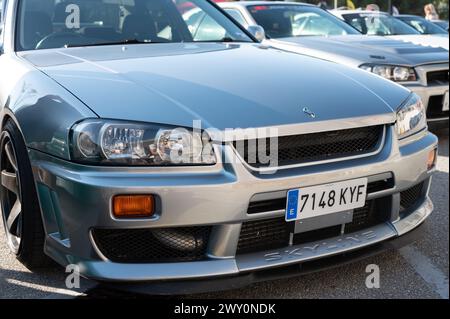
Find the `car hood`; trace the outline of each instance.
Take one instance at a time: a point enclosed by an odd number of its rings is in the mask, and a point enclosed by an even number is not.
[[[428,47],[441,48],[445,48],[448,52],[449,48],[449,39],[448,35],[398,35],[392,36],[387,37],[393,39],[411,43]]]
[[[192,120],[201,120],[204,126],[221,130],[233,128],[264,127],[307,122],[366,117],[381,114],[391,114],[409,96],[409,91],[397,85],[366,72],[306,56],[285,52],[257,44],[225,44],[203,43],[199,44],[151,44],[60,49],[24,52],[22,56],[77,97],[100,117],[168,124],[192,127]],[[309,118],[302,110],[306,106],[318,115],[316,119]]]
[[[424,64],[448,62],[448,51],[442,48],[437,48],[417,45],[410,41],[395,39],[391,37],[384,37],[360,35],[348,35],[346,36],[338,36],[322,37],[318,36],[285,38],[277,40],[269,40],[273,45],[280,48],[305,54],[337,62],[356,67],[364,63],[380,63],[400,65],[415,66]],[[285,43],[296,44],[299,48],[284,46]]]

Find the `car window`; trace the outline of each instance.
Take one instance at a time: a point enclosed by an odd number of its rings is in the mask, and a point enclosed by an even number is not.
[[[449,25],[448,21],[432,21],[432,23],[443,29],[448,33]]]
[[[372,35],[383,35],[381,36],[394,35],[420,34],[417,30],[405,23],[391,16],[385,14],[369,13],[360,13],[356,14],[344,14],[343,17],[345,21],[361,32],[365,34]]]
[[[265,30],[267,35],[271,38],[277,38],[318,35],[316,36],[337,35],[359,34],[356,30],[326,11],[314,6],[296,5],[295,4],[287,5],[278,4],[276,5],[258,5],[248,6],[248,10],[255,20],[257,24],[262,26]]]
[[[226,12],[231,16],[239,23],[244,26],[247,26],[247,21],[246,23],[245,19],[240,11],[236,9],[225,9]]]
[[[413,27],[418,31],[423,34],[447,34],[447,32],[441,28],[423,18],[419,17],[401,17],[399,19]]]
[[[343,35],[347,34],[342,28],[329,19],[316,13],[301,13],[294,16],[293,20],[293,32],[294,36],[313,35],[320,35],[324,36],[329,35]]]
[[[194,41],[214,41],[214,39],[222,39],[226,37],[226,31],[213,19],[209,15],[204,15],[200,22],[196,31],[193,35]]]
[[[153,43],[207,41],[222,41],[225,37],[228,40],[249,42],[253,41],[241,29],[206,0],[59,0],[22,0],[19,10],[18,36],[16,40],[17,51],[38,49],[59,48],[67,46],[78,46],[111,43],[119,43],[127,40],[137,42]]]

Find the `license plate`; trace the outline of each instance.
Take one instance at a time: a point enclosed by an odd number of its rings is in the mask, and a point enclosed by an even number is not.
[[[449,93],[448,91],[444,94],[443,103],[443,111],[449,111]]]
[[[287,222],[309,218],[344,211],[357,209],[365,206],[367,191],[367,178],[363,178],[353,180],[325,185],[295,189],[288,191],[287,198],[287,202],[285,218]]]

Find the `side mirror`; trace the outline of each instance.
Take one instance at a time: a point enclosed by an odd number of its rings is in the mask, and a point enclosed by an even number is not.
[[[247,31],[253,35],[255,39],[261,42],[266,39],[265,31],[263,27],[259,25],[251,25],[247,27]]]

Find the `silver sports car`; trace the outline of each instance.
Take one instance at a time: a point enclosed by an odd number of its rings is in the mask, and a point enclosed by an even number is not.
[[[364,71],[302,55],[277,50],[257,42],[252,34],[238,25],[209,0],[95,0],[9,0],[3,2],[0,71],[1,137],[0,141],[1,205],[7,243],[18,259],[31,269],[45,265],[49,257],[62,265],[77,265],[83,276],[100,281],[137,284],[152,283],[148,287],[160,293],[230,288],[283,275],[291,275],[329,263],[335,264],[385,248],[396,247],[414,239],[433,208],[428,193],[436,159],[437,138],[427,130],[425,110],[420,98],[401,86]],[[209,32],[196,33],[182,17],[193,8],[205,15],[201,22],[224,31],[214,39]]]

